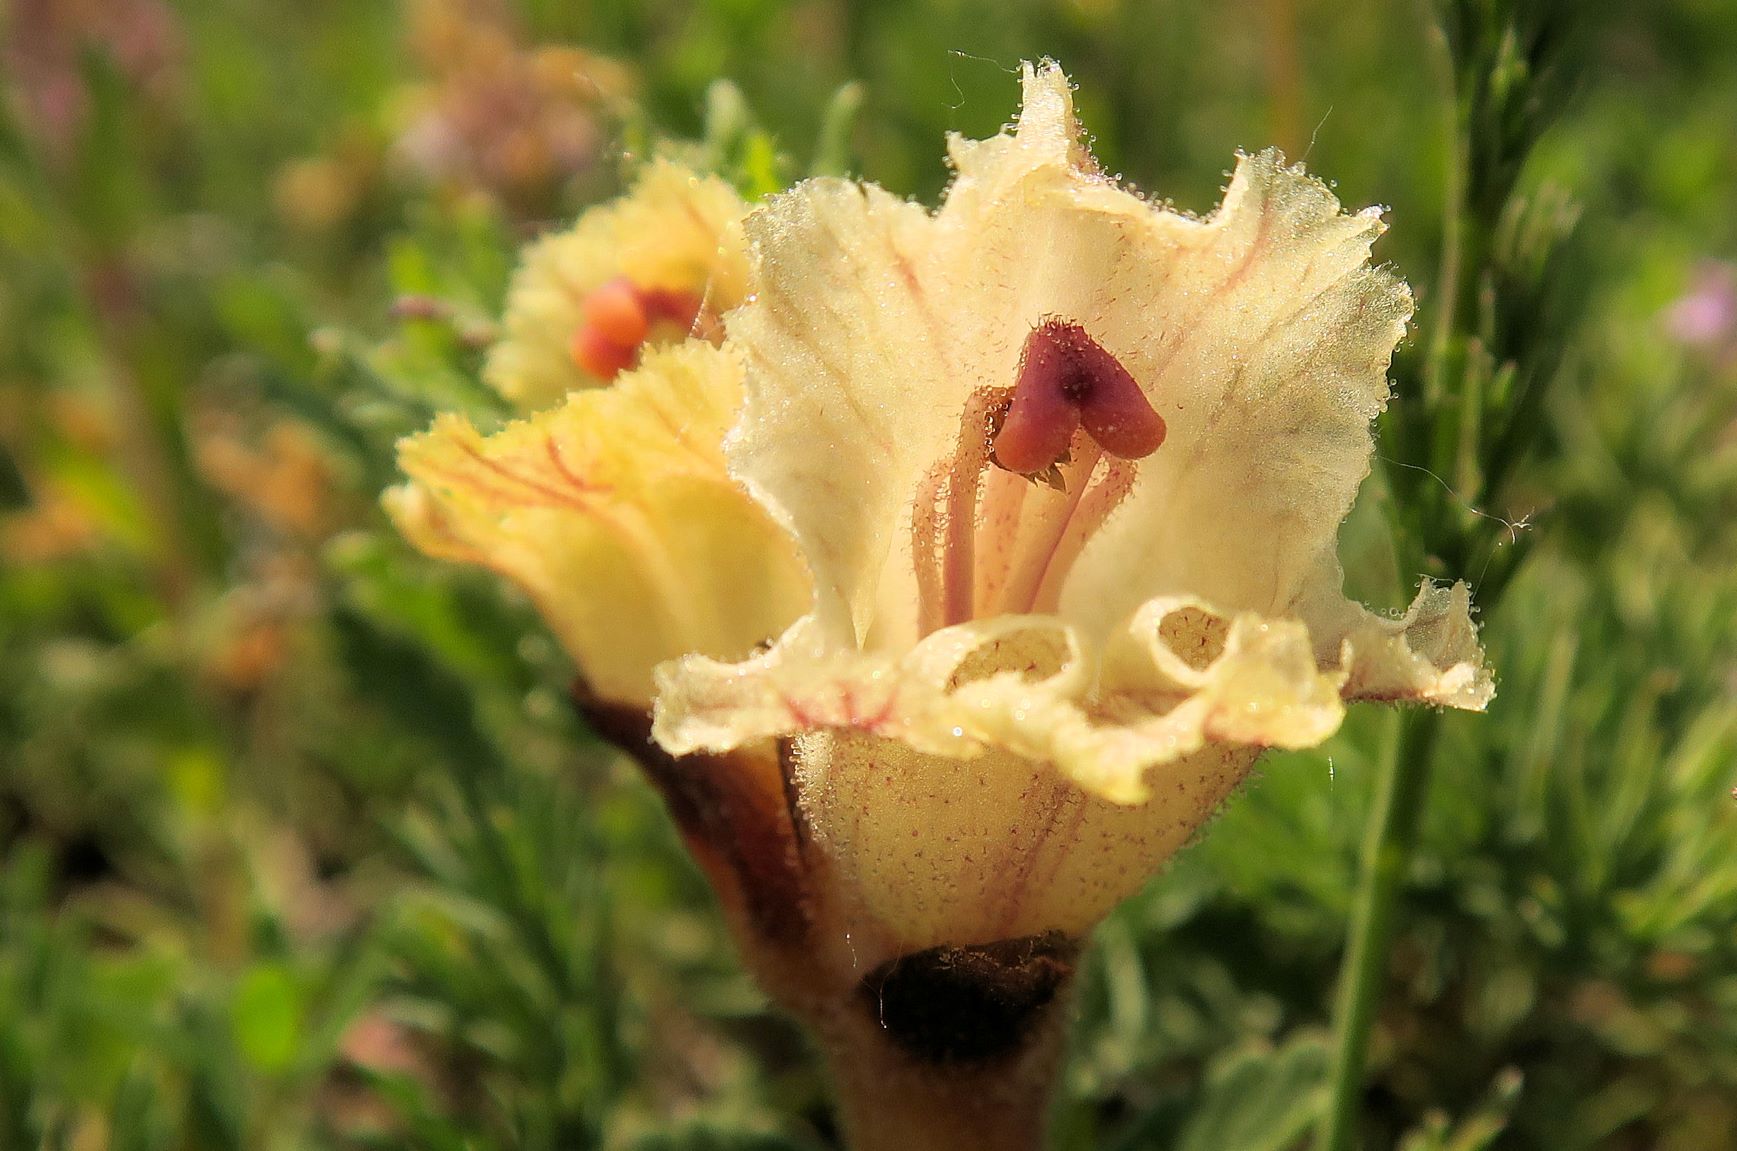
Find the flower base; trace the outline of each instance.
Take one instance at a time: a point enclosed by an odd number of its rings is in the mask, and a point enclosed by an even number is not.
[[[864,977],[851,999],[809,1020],[824,1048],[838,1095],[842,1122],[850,1151],[939,1151],[964,1147],[992,1151],[1034,1151],[1043,1145],[1045,1117],[1064,1048],[1067,994],[1077,947],[1071,940],[1052,935],[971,947],[937,948],[892,960]]]

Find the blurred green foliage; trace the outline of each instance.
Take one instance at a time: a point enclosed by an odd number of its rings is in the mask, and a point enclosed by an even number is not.
[[[1392,206],[1384,253],[1419,290],[1421,313],[1453,316],[1402,349],[1378,467],[1345,535],[1351,589],[1396,606],[1424,570],[1474,579],[1502,694],[1488,716],[1444,718],[1373,1037],[1366,1145],[1421,1150],[1737,1147],[1737,284],[1737,16],[1717,0],[1627,6],[1295,0],[847,3],[836,0],[522,0],[517,5],[11,0],[0,5],[6,102],[0,122],[0,1148],[813,1148],[833,1145],[823,1087],[801,1041],[736,970],[706,891],[646,786],[583,731],[564,703],[567,668],[526,607],[486,580],[416,558],[386,527],[373,498],[393,477],[392,442],[446,408],[499,418],[475,371],[519,241],[618,187],[623,164],[664,138],[702,139],[707,161],[758,194],[811,170],[847,170],[931,199],[944,184],[943,133],[992,133],[1014,110],[1016,61],[1051,54],[1069,68],[1106,167],[1188,209],[1208,211],[1235,149],[1278,143],[1335,179],[1345,201]],[[1103,927],[1089,963],[1056,1146],[1280,1151],[1304,1141],[1325,1099],[1331,1000],[1387,718],[1370,712],[1319,753],[1277,756],[1197,846]],[[1478,235],[1444,229],[1456,132],[1471,142],[1461,206]],[[1478,40],[1476,22],[1519,8],[1519,38]],[[1458,249],[1469,273],[1443,279],[1440,254]],[[1447,54],[1427,17],[1446,10]]]

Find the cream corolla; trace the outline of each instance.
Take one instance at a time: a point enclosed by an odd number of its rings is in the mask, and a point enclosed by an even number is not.
[[[730,472],[793,540],[813,586],[809,610],[763,650],[740,660],[696,652],[658,669],[654,738],[675,757],[780,741],[805,825],[852,897],[853,947],[867,963],[928,947],[1087,930],[1194,834],[1267,747],[1312,747],[1339,727],[1346,699],[1367,698],[1481,709],[1492,694],[1464,585],[1425,585],[1403,619],[1379,617],[1343,596],[1336,535],[1372,459],[1371,422],[1388,399],[1387,366],[1412,309],[1407,287],[1368,257],[1384,226],[1376,210],[1346,214],[1327,187],[1269,153],[1241,157],[1219,209],[1198,219],[1152,204],[1100,173],[1082,142],[1065,76],[1050,64],[1028,70],[1017,130],[981,142],[951,141],[956,180],[936,212],[854,181],[808,180],[747,217],[750,296],[726,318],[726,348],[741,359],[745,400],[725,447]]]

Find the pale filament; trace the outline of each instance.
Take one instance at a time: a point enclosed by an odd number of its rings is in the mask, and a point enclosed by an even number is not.
[[[1103,452],[1085,433],[1076,433],[1072,445],[1073,458],[1061,466],[1063,492],[1046,491],[1035,493],[1036,499],[1028,498],[1007,579],[996,604],[986,606],[992,614],[1020,614],[1034,610],[1040,587],[1090,488]]]
[[[1006,389],[980,389],[966,405],[959,444],[952,456],[939,460],[919,484],[912,519],[912,550],[918,597],[919,634],[990,615],[1052,610],[1062,583],[1082,549],[1133,485],[1135,462],[1106,457],[1086,434],[1075,434],[1070,459],[1059,467],[1063,491],[1054,491],[1041,481],[994,466],[990,449],[994,418],[1006,402]]]
[[[985,490],[978,517],[979,535],[976,562],[975,602],[986,607],[995,604],[1011,573],[1023,510],[1029,492],[1035,499],[1043,496],[1028,477],[1000,468],[991,468],[984,485]]]
[[[976,519],[984,472],[990,465],[995,412],[1002,397],[981,389],[969,398],[962,421],[961,435],[947,483],[946,537],[941,560],[944,627],[975,618],[975,563],[977,528]]]
[[[943,626],[944,608],[942,561],[939,547],[944,512],[942,504],[951,470],[951,460],[943,458],[932,467],[918,486],[912,514],[912,555],[918,602],[917,623],[919,636],[925,636]]]
[[[1034,601],[1027,610],[1040,613],[1053,613],[1058,609],[1063,582],[1087,543],[1105,523],[1110,515],[1132,490],[1138,471],[1136,461],[1109,458],[1106,467],[1070,514],[1063,533],[1049,558]]]

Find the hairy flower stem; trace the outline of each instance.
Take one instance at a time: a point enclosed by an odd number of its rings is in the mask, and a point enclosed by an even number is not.
[[[1456,318],[1461,308],[1462,241],[1465,224],[1466,182],[1469,168],[1468,151],[1455,84],[1454,61],[1445,30],[1438,21],[1425,19],[1429,53],[1442,93],[1443,133],[1450,146],[1444,176],[1442,252],[1435,291],[1435,311],[1424,372],[1424,400],[1431,405],[1440,405],[1445,392],[1447,367]]]
[[[1397,737],[1391,741],[1392,754],[1383,762],[1361,856],[1361,876],[1336,1003],[1335,1062],[1331,1073],[1329,1103],[1317,1132],[1316,1151],[1351,1151],[1355,1146],[1369,1040],[1387,971],[1388,948],[1399,891],[1408,871],[1417,841],[1441,715],[1433,711],[1421,711],[1399,717]]]
[[[717,893],[743,959],[763,990],[810,1031],[824,1052],[837,1090],[840,1118],[851,1151],[1035,1150],[1041,1147],[1045,1116],[1061,1061],[1079,941],[1056,932],[971,945],[931,947],[898,955],[862,972],[850,942],[852,923],[833,894],[826,857],[810,849],[786,790],[786,759],[764,745],[719,756],[671,757],[650,741],[648,715],[598,699],[582,680],[573,686],[572,700],[593,729],[635,759],[668,808],[687,844]]]
[[[840,1118],[849,1151],[1039,1151],[1043,1147],[1047,1111],[1060,1067],[1065,1035],[1061,1012],[1054,1012],[1016,1054],[986,1062],[939,1065],[913,1057],[866,1016],[853,1012],[836,1028],[820,1026],[837,1097]]]

